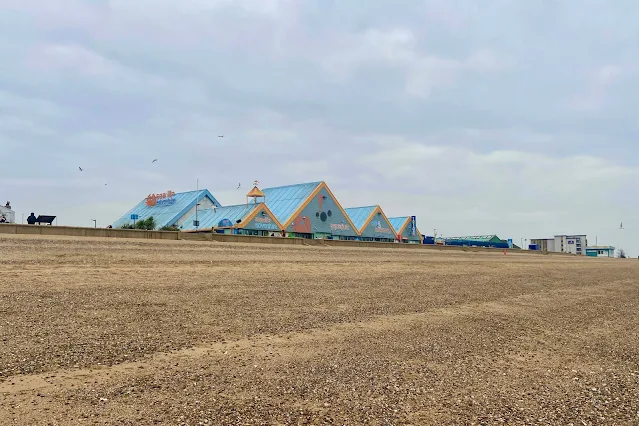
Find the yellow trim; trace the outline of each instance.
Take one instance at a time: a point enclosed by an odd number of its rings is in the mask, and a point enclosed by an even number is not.
[[[411,217],[409,216],[408,216],[405,223],[404,224],[400,229],[400,233],[399,231],[398,233],[400,236],[404,231],[406,227],[410,222]],[[417,228],[416,229],[417,233],[420,237],[420,241],[423,241],[423,237]]]
[[[379,207],[381,206],[377,205],[369,216],[365,221],[361,228],[357,232],[361,235],[363,228],[364,230],[369,223],[374,217],[375,213],[381,208]],[[392,230],[392,225],[391,228]]]
[[[353,223],[350,218],[346,213],[339,202],[325,182],[322,182],[320,186],[321,187],[323,186],[327,191],[339,209],[342,214],[349,223],[352,228],[359,237],[361,235]]]
[[[407,217],[406,221],[404,223],[400,228],[399,231],[396,232],[396,236],[402,234],[410,219],[410,217]]]
[[[390,228],[393,229],[392,223],[391,225],[389,218],[385,215],[385,214],[381,208],[380,206],[380,211],[382,214],[383,218],[387,221],[388,225],[390,225]]]
[[[346,213],[337,199],[330,189],[323,180],[318,186],[306,199],[300,206],[289,218],[286,222],[282,224],[283,228],[281,229],[287,229],[292,224],[295,219],[310,203],[319,193],[323,189],[325,189],[336,205],[355,233],[355,234],[359,236],[361,235],[353,223],[350,218]]]
[[[380,207],[382,206],[377,205],[366,221],[364,223],[359,233],[361,235],[363,231],[370,223],[370,222],[374,217],[377,212],[381,213],[381,214],[383,218],[389,226],[390,231],[391,230],[395,238],[397,235],[393,227],[388,218],[383,211],[384,210]]]
[[[320,182],[317,187],[313,191],[304,201],[296,211],[290,216],[286,222],[282,223],[283,229],[287,229],[291,225],[295,219],[307,206],[314,197],[321,191],[323,182]]]
[[[267,206],[263,203],[257,205],[260,207],[254,209],[252,213],[244,219],[241,223],[236,226],[237,229],[242,229],[262,211],[266,211],[272,220],[274,220],[275,224],[279,226],[278,230],[284,229],[277,219]]]

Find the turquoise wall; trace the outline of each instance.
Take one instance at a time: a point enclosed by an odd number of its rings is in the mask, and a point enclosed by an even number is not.
[[[244,229],[256,230],[273,232],[274,231],[281,231],[280,227],[276,223],[268,214],[263,216],[259,212],[249,223],[244,226]]]
[[[409,235],[411,234],[411,228],[410,219],[408,224],[404,229],[402,233],[402,237],[404,237],[411,241],[418,241],[422,242],[418,234],[413,235]]]
[[[336,201],[331,197],[326,188],[322,188],[318,193],[294,220],[292,225],[287,228],[287,232],[294,232],[298,234],[321,234],[339,236],[356,236],[357,232],[353,229],[345,215],[341,211]]]
[[[395,233],[392,226],[384,217],[381,213],[376,212],[370,222],[367,223],[362,230],[361,237],[364,238],[369,238],[386,239],[393,240],[396,238]]]

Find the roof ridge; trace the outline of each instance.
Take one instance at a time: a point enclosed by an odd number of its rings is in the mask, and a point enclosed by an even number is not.
[[[309,185],[311,184],[318,185],[324,182],[325,181],[309,181],[311,182],[306,182],[295,184],[284,185],[280,186],[276,186],[264,188],[262,188],[262,191],[273,189],[286,188],[298,186]]]
[[[376,208],[380,206],[378,205],[366,205],[368,206],[364,206],[348,207],[343,208],[346,209],[354,209],[371,208]]]
[[[249,204],[244,203],[229,205],[222,206],[218,207],[215,208],[220,209],[228,207],[244,207],[259,206],[265,204],[261,202],[256,204],[254,203],[247,203]]]

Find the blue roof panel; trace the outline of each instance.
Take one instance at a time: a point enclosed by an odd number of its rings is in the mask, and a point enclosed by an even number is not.
[[[265,195],[265,202],[268,207],[276,218],[281,224],[285,224],[309,197],[313,192],[322,182],[312,182],[308,183],[261,189]]]
[[[367,220],[378,206],[365,206],[363,207],[345,208],[344,210],[359,232],[365,225]]]
[[[124,215],[113,224],[113,228],[118,228],[126,224],[132,224],[131,215],[137,213],[139,221],[147,218],[153,216],[158,229],[162,227],[172,225],[194,207],[196,203],[207,197],[214,203],[220,205],[209,191],[205,189],[204,190],[183,192],[174,194],[172,198],[176,201],[169,205],[164,205],[148,206],[145,198],[132,209]]]
[[[404,217],[398,217],[388,218],[389,221],[396,233],[399,233],[406,222],[409,218],[410,217],[406,216]]]
[[[261,203],[255,204],[251,203],[247,205],[243,204],[220,207],[215,209],[209,209],[198,211],[199,229],[217,227],[220,221],[227,218],[233,225],[247,217],[257,208],[261,208]],[[182,230],[194,230],[196,229],[192,222],[196,219],[194,214],[186,220],[182,227]]]

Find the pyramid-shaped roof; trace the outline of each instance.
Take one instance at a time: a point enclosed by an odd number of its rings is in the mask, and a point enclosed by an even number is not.
[[[351,220],[357,228],[360,235],[369,237],[373,236],[377,238],[390,238],[390,233],[394,233],[394,227],[384,213],[379,205],[372,206],[368,206],[351,208],[345,209]],[[374,231],[368,228],[372,225],[374,229]],[[378,234],[387,234],[385,235],[377,235]],[[370,235],[372,231],[374,235]]]
[[[205,198],[209,198],[214,205],[220,205],[207,189],[177,193],[165,199],[173,201],[167,202],[159,202],[155,205],[151,206],[147,204],[147,198],[145,198],[113,224],[113,228],[119,228],[124,225],[134,223],[130,216],[134,214],[138,216],[138,220],[143,220],[151,216],[154,218],[157,228],[173,225],[200,201]]]
[[[280,224],[284,224],[289,221],[292,217],[314,193],[322,183],[321,181],[269,188],[262,189],[265,198],[265,202]]]
[[[256,187],[253,187],[246,195],[246,197],[264,197],[265,195],[263,191]]]
[[[390,223],[393,227],[396,234],[399,234],[403,229],[406,225],[409,219],[410,219],[407,215],[402,217],[396,217],[388,218],[388,219]]]
[[[361,232],[362,229],[366,224],[377,208],[379,206],[366,206],[362,207],[346,208],[344,210],[347,214],[359,232]]]
[[[233,205],[215,208],[209,208],[198,212],[199,229],[231,226],[242,227],[261,210],[265,210],[265,214],[269,216],[273,219],[276,219],[267,206],[262,203],[251,203],[245,204]],[[193,224],[195,218],[195,214],[187,219],[182,227],[182,231],[189,231],[197,229]],[[221,225],[222,220],[231,225]],[[279,223],[275,220],[277,226],[280,227]]]

